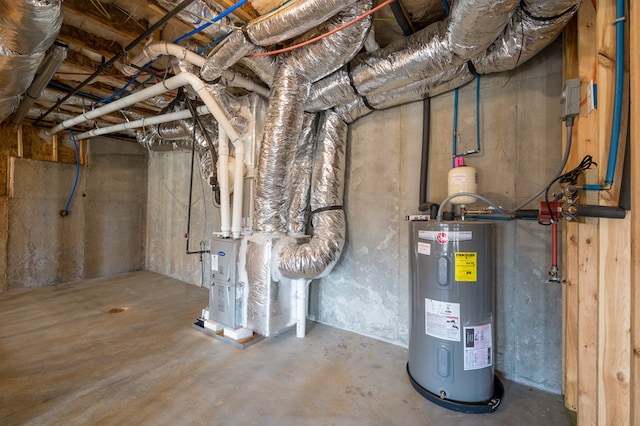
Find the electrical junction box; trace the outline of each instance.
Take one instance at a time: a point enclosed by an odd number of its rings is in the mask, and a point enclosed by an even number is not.
[[[240,240],[217,238],[211,240],[211,285],[209,295],[209,314],[210,320],[217,322],[227,327],[234,329],[241,327],[242,319],[242,287],[237,281],[238,273],[237,269],[238,253],[240,244]]]

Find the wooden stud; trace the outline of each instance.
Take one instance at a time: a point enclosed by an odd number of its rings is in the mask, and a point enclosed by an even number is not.
[[[598,418],[597,410],[598,406],[598,364],[597,360],[598,352],[598,322],[599,318],[598,307],[598,225],[586,223],[579,225],[580,230],[578,246],[579,263],[578,308],[578,316],[579,320],[578,335],[579,348],[578,353],[579,366],[578,387],[578,405],[577,416],[579,425],[596,425]]]
[[[22,158],[24,157],[23,133],[23,128],[22,124],[20,124],[17,129],[17,157]]]
[[[59,135],[56,134],[52,135],[52,152],[51,161],[57,162],[58,160],[58,136]]]
[[[631,335],[630,370],[631,378],[630,401],[631,411],[629,424],[635,425],[640,424],[640,213],[640,186],[640,147],[638,143],[640,139],[640,58],[637,53],[640,49],[640,6],[637,1],[631,1],[629,5],[629,21],[630,56],[631,124],[630,130],[632,143],[631,154],[631,194],[637,194],[632,197],[632,205],[629,213],[631,225],[631,272],[630,276],[631,290],[630,304],[631,316]]]
[[[562,389],[564,396],[565,407],[573,412],[577,411],[578,399],[578,300],[578,260],[577,256],[578,250],[578,222],[564,222],[563,229],[562,271],[561,275],[563,279],[562,295],[563,301],[563,346],[562,350],[563,358],[563,372]],[[574,16],[565,29],[563,35],[563,67],[565,80],[579,77],[578,34],[578,19]],[[573,148],[569,163],[574,164],[577,160],[577,151]],[[577,140],[577,131],[574,126],[572,139]],[[566,145],[566,132],[563,132],[563,150]]]

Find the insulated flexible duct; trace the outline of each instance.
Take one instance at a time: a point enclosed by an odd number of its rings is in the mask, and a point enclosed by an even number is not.
[[[385,92],[358,98],[348,103],[336,106],[335,110],[343,120],[350,124],[359,118],[376,110],[380,110],[419,100],[429,96],[429,98],[463,85],[472,80],[474,77],[466,63],[458,67],[441,73],[421,81],[407,85],[403,87]]]
[[[264,15],[252,21],[242,30],[238,30],[233,33],[215,50],[211,54],[201,70],[201,75],[204,80],[209,81],[217,79],[223,72],[259,46],[269,46],[290,39],[316,27],[349,5],[355,3],[356,0],[293,0],[270,14]]]
[[[283,66],[281,62],[275,77],[276,83],[272,89],[269,104],[266,115],[259,158],[255,197],[254,214],[254,230],[261,233],[272,234],[284,234],[286,230],[283,207],[287,205],[288,196],[285,192],[286,185],[285,179],[292,156],[292,149],[297,141],[302,126],[303,116],[303,102],[299,101],[307,98],[310,82],[306,80],[292,68]]]
[[[335,112],[326,112],[320,125],[318,141],[314,162],[311,196],[311,210],[314,235],[308,242],[298,245],[295,240],[277,247],[277,263],[279,272],[285,277],[295,279],[301,278],[310,279],[322,277],[329,273],[339,259],[344,246],[346,231],[346,223],[343,205],[345,170],[345,156],[348,126]]]
[[[339,71],[312,85],[307,111],[316,111],[351,102],[363,95],[367,96],[407,85],[459,66],[470,59],[479,73],[499,72],[509,70],[529,59],[554,40],[568,21],[577,10],[580,0],[554,2],[550,0],[523,2],[514,12],[512,3],[505,3],[504,12],[497,15],[492,11],[489,19],[485,14],[493,10],[494,2],[490,0],[467,0],[457,2],[449,19],[433,24],[422,30],[379,51],[357,57],[348,68]],[[470,44],[475,34],[476,20],[494,31],[505,28],[499,32],[483,31],[476,44]],[[467,28],[470,34],[461,35],[462,28]],[[498,16],[504,23],[499,25]],[[480,52],[475,58],[469,56]],[[472,6],[478,9],[466,9]],[[463,13],[468,16],[459,17]]]
[[[295,149],[293,161],[290,168],[290,173],[286,174],[287,180],[287,187],[285,192],[290,194],[289,205],[288,223],[288,235],[304,235],[306,231],[308,222],[308,208],[315,147],[316,133],[318,122],[318,114],[313,114],[305,113],[301,133]]]
[[[311,82],[334,70],[350,59],[361,47],[366,37],[366,30],[370,25],[371,19],[364,19],[354,25],[323,39],[321,43],[314,43],[281,56],[272,90],[263,133],[258,170],[254,214],[254,231],[270,234],[284,234],[286,230],[286,207],[290,196],[286,192],[285,179],[295,146],[301,131],[304,107]],[[334,28],[352,19],[371,7],[371,0],[359,2],[322,25],[320,31]]]
[[[39,0],[25,0],[21,1],[5,1],[0,4],[0,65],[0,122],[12,113],[18,103],[18,96],[24,92],[31,83],[39,65],[43,59],[46,51],[53,43],[60,29],[62,21],[60,0],[43,1]]]
[[[548,1],[542,2],[527,2],[514,13],[503,33],[485,52],[471,61],[479,74],[485,74],[510,70],[529,60],[554,40],[579,8],[580,0],[575,0],[570,2],[552,2]],[[541,15],[533,15],[529,10],[535,11]],[[559,10],[558,6],[567,7]]]

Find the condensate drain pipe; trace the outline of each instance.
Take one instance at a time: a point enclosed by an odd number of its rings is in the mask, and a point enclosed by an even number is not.
[[[131,76],[135,75],[139,72],[137,68],[155,60],[162,55],[169,55],[188,62],[200,68],[204,65],[206,59],[198,54],[182,46],[167,42],[156,42],[145,46],[143,52],[133,58],[130,62],[131,66],[127,65],[123,66],[122,71],[125,75]],[[269,97],[269,90],[245,78],[230,70],[226,70],[222,73],[221,77],[228,85],[247,89],[265,97]]]
[[[192,87],[200,97],[229,137],[234,142],[239,139],[239,135],[233,127],[218,103],[207,89],[203,81],[193,74],[185,72],[183,72],[162,82],[96,109],[85,113],[63,122],[45,132],[47,136],[54,135],[62,130],[71,128],[73,126],[101,116],[127,107],[155,96],[163,94],[171,90],[188,85]]]
[[[182,110],[153,117],[145,118],[116,125],[95,129],[80,134],[75,138],[78,140],[86,139],[97,136],[118,132],[124,130],[134,129],[152,125],[165,123],[173,121],[182,120],[192,116],[189,110]],[[206,105],[204,105],[197,108],[196,111],[198,115],[205,115],[210,113]]]
[[[229,173],[229,151],[228,138],[225,131],[219,122],[219,156],[218,179],[220,186],[221,233],[224,238],[229,238],[231,229],[230,210],[230,196]]]

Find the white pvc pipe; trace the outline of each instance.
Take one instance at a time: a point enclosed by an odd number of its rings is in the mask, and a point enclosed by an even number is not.
[[[295,286],[296,296],[296,334],[298,338],[304,338],[306,334],[307,301],[308,287],[310,281],[301,278],[301,279],[292,280]]]
[[[185,119],[191,117],[189,109],[175,112],[128,122],[101,128],[82,133],[76,136],[76,140],[88,139],[89,138],[106,134],[114,133],[119,131],[138,128],[158,124]],[[205,115],[210,113],[205,104],[196,109],[198,115]]]
[[[231,226],[230,211],[230,196],[229,173],[229,150],[228,139],[225,131],[219,122],[219,162],[217,170],[218,170],[218,179],[220,186],[220,198],[221,220],[221,233],[224,238],[228,238],[230,235]]]
[[[204,83],[196,76],[190,73],[183,72],[160,83],[110,103],[102,107],[82,114],[74,118],[65,121],[45,132],[47,136],[55,134],[62,130],[67,129],[73,126],[101,116],[127,107],[139,102],[183,86],[190,85],[200,97],[218,122],[224,129],[225,132],[234,142],[240,138],[237,133],[230,123],[224,112],[207,89]]]
[[[243,191],[244,187],[244,172],[245,150],[244,141],[238,139],[235,143],[235,157],[233,203],[232,232],[234,240],[241,238],[242,222]]]
[[[141,53],[131,60],[130,64],[140,67],[156,59],[162,55],[169,55],[186,61],[200,68],[204,65],[206,59],[198,54],[182,46],[166,42],[157,42],[146,45]],[[269,90],[241,76],[230,70],[225,70],[221,76],[229,86],[241,87],[265,97],[269,97]],[[138,69],[132,66],[124,65],[122,71],[125,75],[132,76],[138,74]]]

